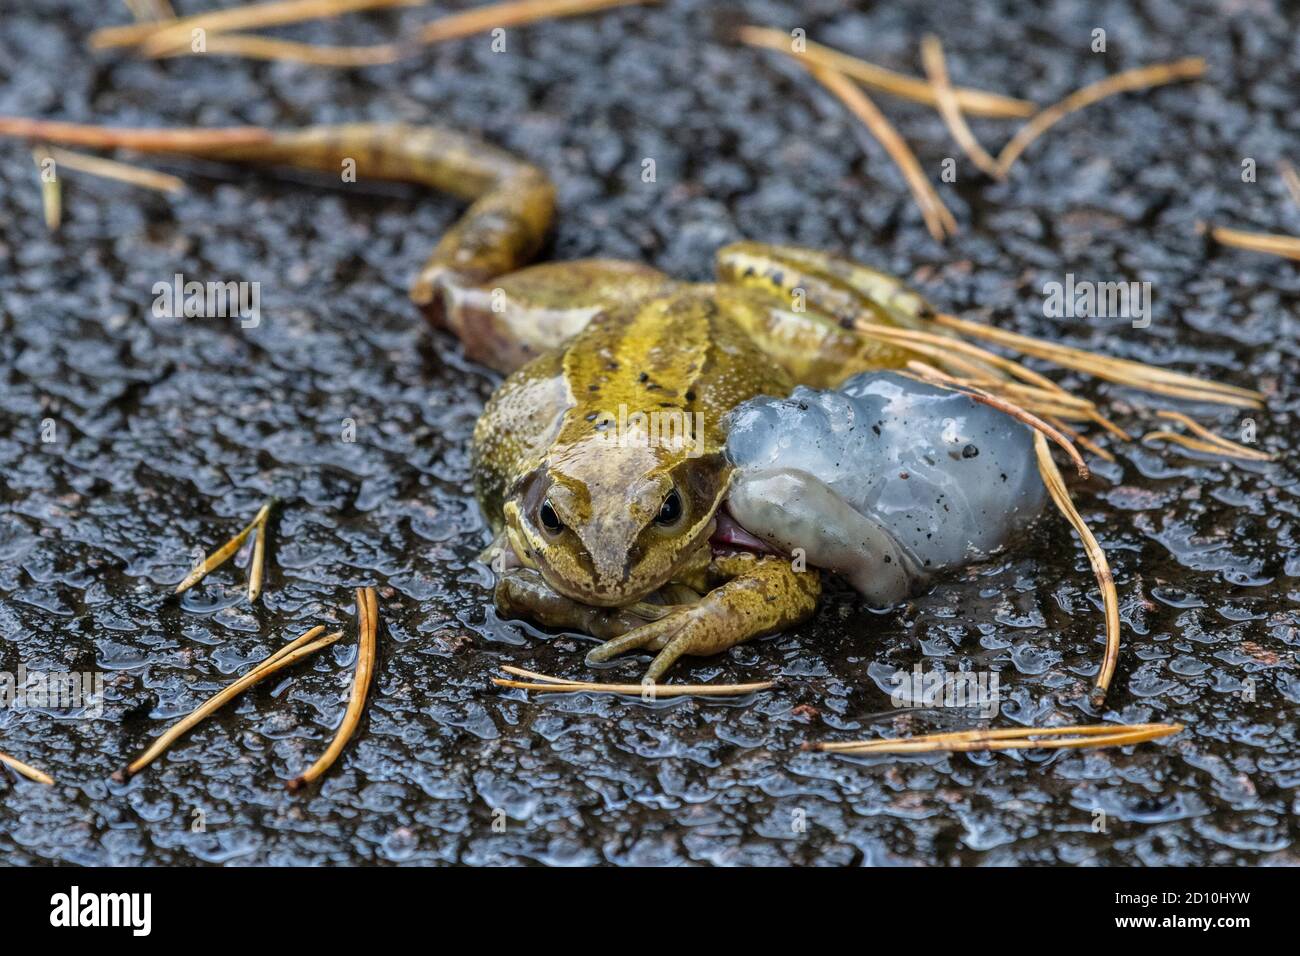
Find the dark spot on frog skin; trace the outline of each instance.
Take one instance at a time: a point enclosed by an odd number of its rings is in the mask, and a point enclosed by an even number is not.
[[[966,444],[962,450],[962,457],[966,459],[973,459],[979,455],[979,449],[973,444]]]

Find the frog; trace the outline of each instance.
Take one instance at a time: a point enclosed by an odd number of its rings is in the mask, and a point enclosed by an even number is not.
[[[458,337],[467,357],[504,375],[476,424],[470,447],[475,493],[493,539],[483,556],[497,573],[492,596],[501,616],[584,633],[602,641],[585,658],[595,667],[634,651],[654,654],[642,679],[654,685],[684,656],[715,655],[751,639],[795,627],[814,613],[823,593],[820,571],[770,547],[732,520],[725,506],[737,472],[725,449],[731,412],[760,396],[784,399],[797,388],[830,389],[861,373],[912,369],[919,358],[935,359],[935,339],[952,341],[952,360],[972,354],[964,336],[989,337],[971,323],[941,315],[899,279],[836,253],[744,239],[716,252],[712,281],[679,281],[645,264],[608,259],[531,263],[544,246],[556,212],[556,187],[541,168],[467,132],[392,122],[351,123],[286,130],[261,128],[126,129],[4,116],[0,133],[42,141],[331,172],[350,170],[354,178],[412,182],[463,199],[469,206],[440,240],[410,286],[410,298],[434,327]],[[803,475],[768,476],[798,490],[798,527],[811,527],[846,504]],[[1000,333],[999,344],[1105,377],[1089,354]],[[989,355],[955,364],[980,376],[1005,377],[1006,359]],[[1216,400],[1254,407],[1261,395],[1224,386]],[[1207,385],[1200,380],[1161,371],[1165,390]],[[1141,370],[1119,370],[1111,380],[1142,386]],[[1017,376],[1031,388],[1054,384],[1021,368]],[[927,345],[891,333],[925,332]],[[857,569],[879,567],[879,561],[849,561]],[[825,547],[837,551],[843,542],[829,535]]]

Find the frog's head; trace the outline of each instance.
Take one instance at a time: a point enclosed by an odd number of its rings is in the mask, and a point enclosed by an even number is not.
[[[666,584],[706,546],[713,529],[715,513],[726,491],[731,470],[720,452],[688,457],[678,450],[597,442],[564,449],[541,464],[516,484],[504,508],[512,548],[528,563],[535,565],[554,590],[576,601],[592,606],[615,607],[636,602]]]

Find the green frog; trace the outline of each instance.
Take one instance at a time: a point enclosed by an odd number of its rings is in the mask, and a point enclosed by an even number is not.
[[[427,185],[471,202],[461,219],[443,236],[410,291],[435,324],[459,336],[469,357],[507,374],[478,421],[471,450],[477,497],[496,538],[486,554],[498,573],[494,596],[501,613],[606,639],[586,656],[594,664],[635,649],[656,653],[644,679],[658,682],[681,656],[715,654],[751,638],[789,628],[813,614],[822,588],[817,570],[780,555],[714,549],[733,472],[723,452],[728,412],[757,395],[786,396],[797,384],[826,389],[861,371],[902,368],[920,356],[935,361],[934,334],[952,336],[952,360],[975,375],[997,377],[1008,363],[992,355],[993,364],[960,358],[972,349],[952,329],[975,335],[974,324],[934,314],[922,299],[896,279],[844,258],[804,248],[741,242],[720,250],[712,283],[682,283],[641,264],[599,259],[527,266],[541,248],[554,215],[555,189],[543,171],[477,139],[455,131],[388,123],[348,124],[282,132],[253,127],[178,130],[120,129],[5,117],[0,132],[48,141],[298,167]],[[1034,345],[1057,364],[1090,369],[1096,364],[1057,346]],[[869,328],[927,332],[926,348],[898,335],[871,334]],[[1040,376],[1019,370],[1032,389],[1054,385]],[[1023,335],[1012,346],[1032,353]]]

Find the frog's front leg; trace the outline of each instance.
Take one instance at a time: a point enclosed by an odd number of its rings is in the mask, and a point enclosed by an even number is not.
[[[528,619],[544,626],[564,630],[574,630],[603,639],[614,638],[642,627],[647,623],[672,613],[672,607],[640,603],[630,608],[604,608],[586,605],[559,594],[547,584],[540,573],[530,568],[513,568],[499,573],[494,591],[494,603],[502,617],[509,619]]]
[[[710,567],[710,575],[727,582],[704,595],[698,603],[676,607],[658,620],[639,627],[602,644],[587,655],[588,664],[599,663],[632,649],[658,650],[643,680],[657,683],[682,654],[705,655],[717,654],[749,639],[783,630],[803,621],[813,613],[822,587],[816,569],[798,571],[784,558],[745,554],[715,558]]]

